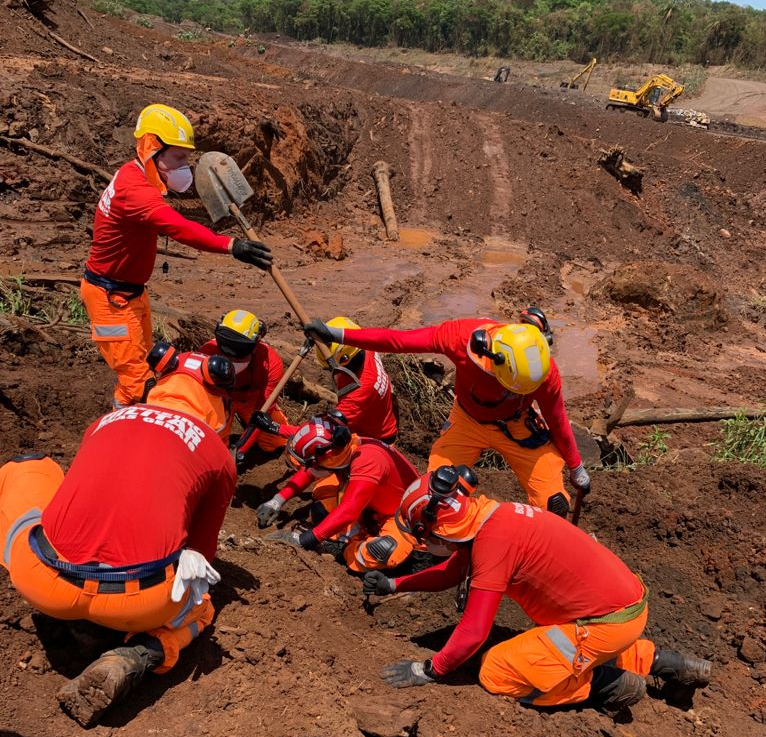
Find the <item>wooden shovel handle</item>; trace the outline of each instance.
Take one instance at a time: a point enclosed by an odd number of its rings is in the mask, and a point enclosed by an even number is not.
[[[304,327],[309,321],[308,315],[303,308],[292,289],[287,283],[276,265],[271,265],[269,271],[276,284],[299,319]],[[258,241],[259,239],[254,229],[250,226],[242,215],[236,204],[230,202],[229,207],[232,214],[238,221],[250,240]],[[324,359],[332,359],[332,355],[328,347],[321,343],[316,343]]]

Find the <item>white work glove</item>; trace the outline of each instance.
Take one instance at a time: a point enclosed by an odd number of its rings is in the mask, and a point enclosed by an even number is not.
[[[267,527],[275,522],[285,502],[284,498],[277,493],[273,498],[259,505],[256,511],[256,515],[259,527],[263,528]]]
[[[589,475],[583,464],[581,464],[574,469],[570,469],[570,481],[575,488],[581,491],[585,495],[590,492],[591,480]]]
[[[191,589],[190,595],[195,605],[201,604],[203,600],[203,595],[208,592],[209,586],[218,583],[221,579],[220,574],[213,568],[202,554],[190,549],[183,549],[178,561],[178,565],[171,593],[171,601],[178,603],[182,600],[187,590]]]

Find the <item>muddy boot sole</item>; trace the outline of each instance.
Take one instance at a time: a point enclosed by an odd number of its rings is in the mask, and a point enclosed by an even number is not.
[[[115,674],[105,663],[103,667],[96,666],[67,683],[59,689],[56,696],[63,710],[83,727],[94,725],[113,703],[118,700],[124,690],[124,679]]]

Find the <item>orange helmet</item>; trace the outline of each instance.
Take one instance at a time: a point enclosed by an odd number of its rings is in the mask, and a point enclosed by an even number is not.
[[[483,524],[498,507],[498,503],[481,496],[477,497],[472,496],[477,484],[476,474],[467,466],[448,466],[444,465],[425,474],[407,489],[395,517],[398,529],[420,544],[430,535],[450,543],[463,543],[472,540]]]
[[[341,412],[333,411],[324,415],[315,416],[299,427],[287,442],[287,456],[292,465],[297,468],[317,468],[336,471],[346,468],[350,463],[352,453],[356,446],[355,440]]]

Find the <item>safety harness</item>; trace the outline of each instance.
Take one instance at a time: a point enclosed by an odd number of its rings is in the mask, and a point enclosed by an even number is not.
[[[139,581],[139,588],[147,588],[165,580],[165,569],[170,565],[175,566],[181,554],[181,549],[161,559],[140,564],[112,567],[99,563],[75,564],[61,560],[53,547],[48,540],[41,525],[36,525],[30,530],[29,539],[30,548],[43,564],[60,572],[68,581],[81,586],[86,580],[99,581],[99,593],[109,593],[109,591],[102,591],[101,584],[123,584],[111,592],[125,591],[124,584],[129,581]]]
[[[126,303],[141,296],[145,289],[145,285],[131,283],[114,280],[96,274],[86,267],[84,270],[84,279],[89,283],[95,286],[102,288],[106,291],[108,300],[113,306],[121,308],[127,306],[113,300],[113,295],[117,295],[123,298]]]

